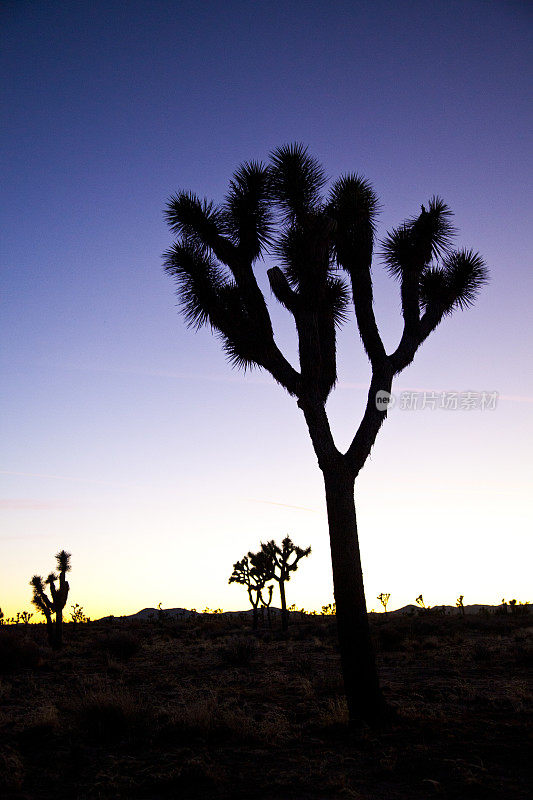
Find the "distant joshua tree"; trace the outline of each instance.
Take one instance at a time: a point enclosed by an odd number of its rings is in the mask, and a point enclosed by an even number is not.
[[[59,576],[51,572],[44,583],[41,576],[35,574],[29,583],[33,589],[33,595],[32,602],[45,617],[49,642],[56,650],[62,647],[63,618],[63,610],[67,601],[69,590],[69,584],[66,578],[66,573],[71,570],[70,560],[72,555],[63,550],[56,554],[57,566]],[[48,585],[50,592],[50,599],[47,595],[44,584]],[[55,624],[52,620],[52,614],[55,614]],[[56,583],[59,579],[59,584],[56,588]]]
[[[384,609],[385,613],[387,613],[387,605],[389,601],[390,597],[390,593],[380,593],[380,595],[375,599],[378,599],[381,603]]]
[[[422,594],[420,594],[416,599],[415,603],[416,602],[422,610],[430,610],[430,606],[426,607],[424,599]]]
[[[267,579],[265,574],[259,569],[251,564],[250,554],[233,565],[233,571],[229,579],[229,583],[237,583],[246,586],[250,603],[253,611],[253,629],[256,630],[258,626],[258,609],[262,601],[262,592],[265,587]]]
[[[261,599],[263,610],[266,608],[267,615],[267,619],[268,627],[271,628],[272,626],[271,611],[271,606],[273,595],[273,586],[269,585],[266,589],[268,598],[266,601],[263,595],[261,595]]]
[[[299,561],[311,553],[311,547],[303,549],[294,544],[288,536],[283,539],[281,547],[273,540],[261,545],[261,551],[256,554],[250,554],[251,562],[259,568],[265,575],[267,580],[274,580],[279,584],[282,620],[282,630],[288,630],[289,615],[287,609],[285,589],[285,583],[290,580],[291,573],[297,569]]]
[[[464,596],[460,595],[457,599],[456,603],[456,607],[458,607],[460,611],[460,613],[463,617],[465,615],[464,600]]]
[[[86,623],[90,622],[90,618],[86,616],[83,610],[83,607],[76,603],[71,606],[72,609],[71,614],[71,621],[76,624],[79,623]]]
[[[226,199],[220,207],[185,190],[172,197],[166,211],[167,221],[178,239],[165,256],[165,270],[176,279],[185,319],[194,328],[208,326],[219,336],[231,365],[243,368],[263,367],[295,399],[305,418],[319,466],[323,474],[329,525],[336,617],[345,690],[351,722],[377,723],[389,713],[380,689],[367,615],[354,502],[354,482],[366,461],[387,414],[393,379],[412,362],[418,349],[444,318],[456,310],[471,306],[487,274],[482,258],[471,250],[452,250],[451,210],[436,196],[415,215],[388,234],[382,243],[382,257],[389,272],[400,282],[403,334],[394,352],[386,352],[374,314],[371,270],[379,202],[370,184],[358,174],[346,174],[333,182],[325,197],[322,191],[327,181],[323,168],[300,143],[276,148],[269,165],[253,162],[242,165],[233,176]],[[344,454],[336,446],[326,412],[326,401],[336,382],[336,328],[351,320],[351,304],[362,343],[372,368],[367,405],[352,442]],[[268,253],[280,264],[267,270],[272,293],[294,318],[299,344],[299,372],[277,347],[268,308],[253,268]]]

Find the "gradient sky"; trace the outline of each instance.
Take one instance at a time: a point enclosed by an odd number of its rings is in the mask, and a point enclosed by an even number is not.
[[[405,605],[422,592],[427,603],[499,602],[502,597],[530,600],[533,375],[531,353],[531,108],[533,16],[530,3],[500,1],[230,2],[31,2],[3,2],[0,77],[3,92],[2,239],[2,324],[0,605],[8,615],[30,606],[29,577],[52,570],[58,548],[73,552],[70,603],[79,602],[89,615],[133,613],[144,606],[245,608],[248,600],[241,587],[226,584],[233,562],[261,541],[286,535],[314,550],[288,586],[288,602],[314,609],[332,600],[327,524],[321,478],[300,411],[267,374],[233,372],[209,331],[189,332],[177,312],[174,287],[161,268],[161,255],[172,241],[162,215],[167,198],[181,187],[221,201],[232,173],[242,160],[266,159],[274,147],[294,140],[306,143],[331,176],[358,170],[371,181],[382,202],[379,235],[413,214],[436,192],[455,210],[459,245],[483,253],[492,275],[475,308],[446,320],[422,347],[413,365],[398,378],[395,390],[500,392],[495,411],[392,410],[355,488],[369,609],[383,590],[391,593],[390,608]],[[365,403],[369,370],[352,320],[340,336],[340,384],[328,404],[337,443],[348,445]],[[376,312],[389,350],[402,332],[398,288],[375,260]],[[296,344],[290,321],[266,291],[282,348],[293,358]],[[266,263],[256,270],[263,288]]]

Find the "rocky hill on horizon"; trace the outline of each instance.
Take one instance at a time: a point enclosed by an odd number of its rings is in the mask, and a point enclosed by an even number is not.
[[[147,607],[133,614],[119,616],[109,615],[103,617],[96,621],[105,621],[113,619],[134,620],[152,620],[157,621],[161,614],[167,619],[181,620],[193,616],[212,616],[215,612],[200,612],[193,609],[177,608],[160,609]],[[434,606],[429,609],[423,609],[414,604],[409,604],[398,609],[387,611],[374,611],[368,612],[373,616],[397,616],[401,615],[408,616],[427,613],[441,613],[448,616],[461,614],[460,609],[455,606],[447,605],[440,605]],[[464,606],[464,614],[469,615],[478,614],[484,610],[490,613],[494,613],[498,610],[503,611],[504,606],[500,605],[496,606],[484,604],[471,604]],[[216,616],[252,615],[252,609],[216,612]],[[272,606],[270,610],[272,616],[281,615],[281,609]],[[293,611],[292,614],[300,614],[300,611]],[[511,613],[509,606],[507,606],[508,613]]]

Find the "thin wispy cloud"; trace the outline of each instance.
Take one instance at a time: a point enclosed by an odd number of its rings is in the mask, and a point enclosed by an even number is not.
[[[259,370],[245,372],[212,373],[190,372],[159,369],[129,368],[94,365],[78,365],[38,364],[40,366],[68,371],[100,373],[146,377],[167,378],[176,380],[193,381],[203,381],[215,383],[237,384],[248,383],[263,385],[272,385],[272,380]],[[423,387],[397,385],[393,386],[393,392],[406,391],[424,393],[451,391],[450,387],[444,390],[433,387]],[[341,390],[358,389],[368,393],[368,382],[356,382],[339,380],[336,387]],[[498,399],[511,402],[526,403],[533,403],[533,396],[506,394],[498,393]],[[467,391],[487,391],[487,387],[470,388],[461,389]],[[490,392],[494,389],[489,387]]]
[[[265,504],[275,506],[313,513],[319,513],[316,509],[283,503],[265,500],[256,499],[252,498],[246,498],[249,502],[261,504]]]
[[[10,366],[22,367],[26,369],[30,366],[51,370],[58,370],[64,372],[84,372],[114,375],[128,375],[142,377],[167,378],[176,380],[193,381],[204,381],[218,383],[241,384],[245,382],[257,384],[272,384],[271,379],[261,374],[260,369],[249,370],[245,373],[229,371],[225,373],[191,372],[175,370],[120,367],[100,365],[70,364],[49,364],[40,362],[31,364],[25,363]]]
[[[6,510],[10,511],[15,510],[55,510],[59,508],[63,508],[72,507],[73,504],[69,503],[69,504],[57,501],[51,501],[36,499],[6,498],[8,499],[0,499],[0,510]]]
[[[44,473],[39,473],[27,472],[4,470],[0,470],[0,475],[4,475],[34,478],[40,478],[58,480],[79,483],[92,484],[111,487],[114,488],[125,488],[125,489],[140,488],[132,484],[122,483],[109,481],[105,481],[97,479]]]

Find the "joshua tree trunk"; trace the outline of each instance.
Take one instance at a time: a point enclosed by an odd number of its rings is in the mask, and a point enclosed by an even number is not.
[[[281,603],[282,630],[287,632],[288,628],[288,614],[286,604],[286,598],[285,593],[284,580],[280,580],[279,584]]]
[[[324,477],[329,528],[337,625],[344,684],[351,723],[363,720],[370,723],[383,719],[385,704],[380,690],[373,647],[370,634],[366,605],[358,539],[354,497],[354,478],[338,470],[324,471]]]
[[[62,645],[62,634],[63,614],[62,609],[56,611],[55,622],[55,627],[54,646],[56,649],[60,649]]]
[[[48,642],[51,647],[55,646],[54,645],[55,639],[54,630],[54,626],[50,612],[46,609],[42,609],[46,619],[46,627]]]

